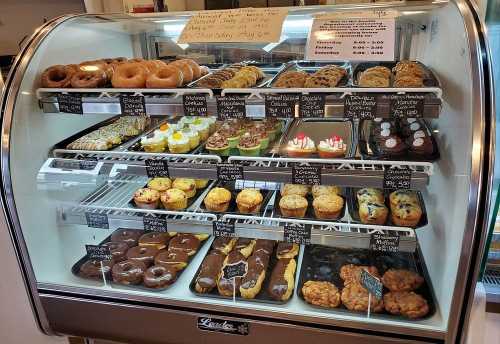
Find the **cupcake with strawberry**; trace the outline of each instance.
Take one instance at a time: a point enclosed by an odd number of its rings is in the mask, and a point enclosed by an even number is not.
[[[296,135],[297,136],[288,142],[286,149],[288,156],[294,158],[305,158],[309,157],[316,152],[316,146],[313,140],[304,133],[302,131]]]
[[[340,158],[345,156],[347,148],[347,146],[344,141],[340,136],[334,135],[333,136],[324,140],[321,140],[317,148],[318,154],[321,158]]]

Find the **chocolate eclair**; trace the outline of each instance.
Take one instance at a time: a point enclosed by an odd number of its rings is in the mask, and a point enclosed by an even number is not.
[[[233,291],[239,292],[240,284],[241,286],[242,277],[231,278],[229,279],[225,278],[223,272],[221,272],[218,279],[217,284],[218,290],[220,295],[233,297]],[[245,262],[246,258],[238,251],[231,251],[224,261],[222,268],[222,271],[226,265],[230,265],[237,264],[241,262]]]
[[[251,299],[255,298],[260,291],[265,277],[270,257],[269,255],[261,251],[260,251],[253,254],[248,260],[248,269],[247,273],[242,280],[240,287],[240,293],[242,297],[247,299]]]
[[[221,272],[222,266],[226,256],[218,251],[213,250],[205,257],[203,261],[198,275],[196,279],[195,290],[200,293],[210,293],[217,284],[217,281]]]
[[[293,292],[294,284],[294,276],[296,268],[296,263],[294,259],[280,259],[276,264],[272,272],[271,277],[269,282],[268,291],[269,295],[275,300],[280,301],[285,301],[289,299]]]
[[[248,257],[252,254],[256,241],[252,239],[244,238],[239,238],[236,243],[234,247],[234,250],[238,250],[243,256]]]
[[[276,243],[274,240],[258,239],[257,238],[254,248],[254,252],[259,252],[261,251],[269,255],[271,255],[274,249],[274,247]]]
[[[226,255],[232,250],[237,240],[237,238],[222,237],[216,237],[213,242],[212,244],[212,248]]]
[[[276,257],[279,259],[290,259],[295,257],[299,252],[299,245],[297,244],[288,243],[284,242],[280,242],[278,245],[276,252]]]

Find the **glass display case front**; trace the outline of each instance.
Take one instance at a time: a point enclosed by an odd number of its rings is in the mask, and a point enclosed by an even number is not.
[[[330,59],[326,61],[307,60],[313,22],[323,15],[342,13],[350,19],[368,17],[372,8],[341,6],[291,8],[287,10],[278,42],[249,42],[179,43],[181,34],[194,13],[163,13],[159,15],[84,15],[59,18],[39,30],[17,59],[7,83],[3,106],[2,170],[5,202],[14,240],[26,269],[40,322],[45,331],[112,339],[180,342],[202,338],[209,330],[214,335],[205,340],[229,340],[225,334],[237,334],[267,343],[275,335],[296,332],[298,342],[313,334],[317,343],[329,342],[334,334],[348,343],[383,342],[388,334],[395,342],[460,340],[468,315],[470,290],[477,275],[491,175],[491,151],[495,137],[491,131],[492,101],[487,47],[476,14],[468,2],[433,2],[382,4],[376,8],[394,11],[394,60],[388,61]],[[141,320],[142,334],[114,323],[113,319]],[[169,320],[184,331],[162,330],[157,327]],[[87,312],[100,315],[90,319],[81,316]],[[374,41],[367,50],[379,49]]]

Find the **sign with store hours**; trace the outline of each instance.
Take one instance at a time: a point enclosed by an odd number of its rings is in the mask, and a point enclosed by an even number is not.
[[[206,94],[183,94],[183,107],[185,116],[207,116],[208,109],[207,105]]]
[[[324,117],[325,113],[325,95],[320,93],[312,93],[310,94],[303,94],[300,96],[299,109],[299,117],[304,118],[311,118]]]
[[[59,112],[78,114],[83,114],[82,98],[81,94],[75,93],[57,93],[57,99],[59,107]]]
[[[242,261],[235,264],[229,264],[224,266],[223,271],[223,278],[228,279],[230,279],[238,277],[242,277],[246,275],[248,268],[248,264],[246,261]]]
[[[149,178],[162,177],[169,177],[168,164],[169,163],[165,160],[146,159],[145,161],[146,171]]]
[[[245,118],[246,114],[245,102],[245,98],[241,96],[237,95],[229,95],[222,97],[217,97],[216,99],[217,103],[217,107],[218,119],[222,121],[235,118],[240,119]]]
[[[389,168],[387,167],[384,172],[383,189],[410,189],[411,185],[412,171],[407,168]]]
[[[314,61],[333,61],[337,60],[364,61],[393,61],[395,56],[395,18],[391,15],[380,12],[364,12],[360,14],[353,13],[329,14],[319,15],[314,18],[311,29],[306,49],[306,59]]]
[[[88,227],[96,228],[109,229],[109,223],[107,214],[104,214],[87,212],[85,214],[86,220]]]
[[[364,287],[379,300],[382,299],[383,295],[383,285],[379,279],[372,275],[367,271],[363,269],[361,271],[360,281],[363,286]]]
[[[156,217],[145,215],[143,219],[144,230],[149,231],[160,232],[162,233],[167,232],[167,221],[165,217],[161,216],[154,216]]]
[[[307,224],[291,223],[284,226],[284,241],[289,243],[309,245],[311,244],[311,225]]]
[[[221,181],[233,181],[235,180],[244,179],[244,177],[243,166],[229,163],[219,163],[221,164],[217,164],[217,179]]]
[[[377,105],[377,100],[378,96],[371,94],[357,94],[353,95],[346,95],[344,98],[344,117],[352,119],[360,119],[364,120],[369,119],[373,119],[376,117]]]
[[[111,260],[113,257],[109,246],[97,245],[85,245],[88,258],[91,260],[101,261],[106,260]]]
[[[298,102],[299,102],[300,96],[299,94],[289,93],[284,93],[280,94],[265,94],[265,109],[266,117],[283,118],[291,118],[295,117],[295,109]]]
[[[213,224],[213,235],[217,237],[235,237],[235,227],[234,223],[228,222],[219,221],[215,221],[211,224]]]
[[[392,117],[397,118],[420,118],[423,116],[424,108],[425,94],[419,93],[408,93],[406,94],[396,94],[390,96],[390,113]]]
[[[370,250],[374,251],[385,252],[390,252],[394,253],[399,252],[399,239],[400,239],[399,235],[392,234],[373,233],[370,238]]]
[[[144,96],[128,95],[120,95],[120,102],[121,114],[124,116],[146,116],[146,108]]]
[[[293,165],[292,168],[292,184],[313,185],[321,185],[321,166]]]

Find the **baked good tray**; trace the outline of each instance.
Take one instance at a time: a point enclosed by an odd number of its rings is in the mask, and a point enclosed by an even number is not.
[[[272,78],[266,86],[269,87],[276,87],[275,84],[277,80],[281,77],[283,73],[294,71],[301,71],[306,73],[311,74],[326,66],[332,65],[344,68],[347,72],[347,75],[341,79],[336,87],[347,87],[351,86],[352,74],[352,65],[348,62],[320,62],[298,61],[291,61],[290,63]]]
[[[177,272],[176,279],[173,283],[163,288],[149,288],[142,284],[134,285],[126,285],[114,282],[112,278],[111,272],[105,275],[107,282],[112,286],[116,286],[122,288],[127,288],[143,290],[148,291],[158,292],[166,290],[171,286],[176,283],[179,278],[183,272],[187,267],[187,265],[184,269]],[[72,266],[71,271],[75,276],[85,279],[96,281],[103,280],[99,278],[93,278],[84,276],[80,273],[80,269],[83,264],[89,259],[87,254],[80,259]],[[197,251],[194,255],[190,256],[188,261],[188,265],[198,253],[208,240],[209,241],[209,237],[207,240],[201,241],[200,245]],[[111,241],[111,235],[98,244],[101,245]],[[144,233],[149,233],[146,231],[140,231]]]
[[[372,120],[366,120],[360,121],[358,129],[358,142],[359,152],[364,159],[371,160],[380,160],[403,161],[433,162],[438,160],[440,156],[438,145],[431,130],[425,120],[420,119],[424,125],[430,136],[433,147],[433,153],[426,155],[418,155],[407,150],[405,153],[401,154],[393,155],[381,152],[371,133]],[[402,138],[404,144],[406,144]]]
[[[268,303],[276,304],[280,305],[285,304],[293,297],[293,292],[288,300],[284,301],[278,301],[272,298],[269,294],[267,290],[270,282],[270,278],[273,270],[278,260],[276,256],[277,245],[275,245],[273,252],[270,257],[269,263],[266,272],[265,278],[260,291],[255,298],[251,299],[247,299],[237,295],[234,299],[238,301],[261,303]],[[225,296],[219,294],[216,285],[211,292],[207,293],[200,293],[195,289],[196,281],[201,269],[203,262],[203,260],[193,278],[189,286],[191,292],[201,297],[211,298],[216,299],[233,300],[233,297]],[[294,275],[294,280],[297,275],[297,270]],[[212,251],[213,250],[208,250],[207,255]],[[294,258],[297,262],[298,255]]]
[[[427,315],[415,320],[421,320],[431,317],[436,311],[436,304],[431,282],[426,267],[417,250],[414,254],[401,252],[397,253],[392,253],[376,252],[364,249],[344,249],[328,247],[317,245],[305,246],[297,288],[296,292],[299,298],[305,302],[311,307],[325,310],[330,308],[308,304],[303,297],[302,290],[304,283],[310,280],[317,281],[327,281],[335,285],[340,293],[344,285],[339,273],[342,266],[348,264],[375,266],[378,270],[381,277],[389,268],[405,269],[414,271],[421,275],[425,281],[415,292],[426,299],[429,307],[429,311]],[[371,316],[411,321],[411,319],[384,312],[378,313],[371,312]],[[339,307],[330,309],[335,312],[347,313],[350,314],[354,313],[361,314],[362,312],[348,310],[342,303]],[[384,287],[383,294],[389,291]]]
[[[348,208],[349,214],[353,222],[362,223],[360,219],[359,212],[359,205],[357,199],[356,194],[359,188],[347,188],[347,196]],[[420,207],[422,211],[422,215],[418,223],[415,228],[419,228],[428,225],[428,219],[424,201],[422,195],[419,191],[414,191],[417,195]],[[386,226],[398,226],[392,223],[391,216],[391,210],[390,206],[389,195],[394,190],[390,190],[384,189],[385,204],[389,211],[385,225]]]

